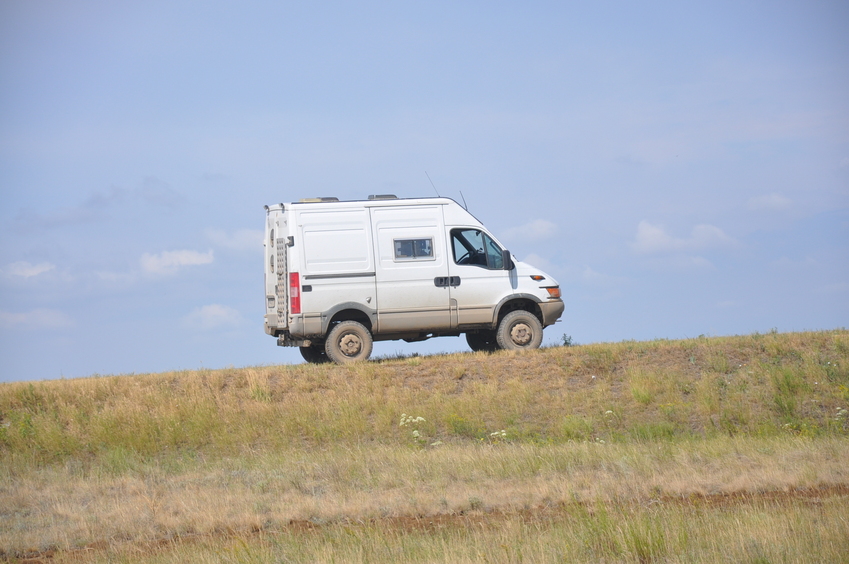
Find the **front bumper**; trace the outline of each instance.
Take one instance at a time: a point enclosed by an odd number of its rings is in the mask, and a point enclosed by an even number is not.
[[[563,301],[559,299],[549,300],[538,304],[540,308],[543,318],[542,320],[543,328],[554,324],[559,318],[565,309],[565,305]]]

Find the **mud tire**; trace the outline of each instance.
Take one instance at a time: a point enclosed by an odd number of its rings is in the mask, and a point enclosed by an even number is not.
[[[516,310],[506,314],[499,324],[496,334],[496,340],[499,347],[505,350],[532,350],[540,347],[543,336],[543,327],[538,318],[530,312],[523,310]]]
[[[325,351],[328,358],[338,364],[345,364],[367,360],[372,352],[373,344],[372,335],[366,327],[355,321],[342,321],[334,326],[328,335],[325,344]]]

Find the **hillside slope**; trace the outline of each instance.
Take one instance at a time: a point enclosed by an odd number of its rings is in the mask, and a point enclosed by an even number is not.
[[[271,366],[0,384],[0,528],[0,557],[145,561],[218,561],[237,544],[247,552],[228,561],[330,561],[344,553],[342,560],[473,561],[517,561],[517,549],[532,561],[649,561],[677,555],[695,543],[701,546],[690,561],[751,560],[751,538],[765,559],[812,554],[824,562],[849,552],[849,522],[845,520],[849,483],[849,331],[833,331],[556,347],[528,353],[463,354],[387,359],[351,366],[319,365]],[[417,536],[415,547],[401,548],[399,537]]]
[[[146,457],[176,450],[224,453],[290,444],[315,445],[339,441],[403,442],[398,426],[401,413],[425,418],[418,431],[428,441],[486,440],[492,432],[504,429],[512,440],[552,442],[575,440],[625,440],[746,433],[769,434],[789,432],[810,435],[845,431],[846,418],[839,409],[849,409],[849,331],[825,332],[706,338],[675,341],[629,342],[543,349],[532,353],[473,353],[385,360],[352,366],[291,365],[117,376],[0,385],[0,447],[6,463],[42,465],[76,456],[99,457],[118,447]]]

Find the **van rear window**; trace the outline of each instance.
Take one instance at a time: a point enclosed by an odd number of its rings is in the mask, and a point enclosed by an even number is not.
[[[433,259],[433,243],[431,238],[424,239],[394,239],[395,260],[413,260],[417,259],[422,260],[429,259]]]

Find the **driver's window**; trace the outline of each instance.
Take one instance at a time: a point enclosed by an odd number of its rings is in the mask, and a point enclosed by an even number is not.
[[[456,229],[451,231],[453,255],[455,263],[461,265],[475,265],[490,269],[498,269],[503,268],[503,262],[501,251],[491,238],[480,230],[474,229]]]

